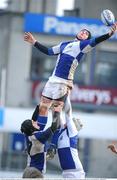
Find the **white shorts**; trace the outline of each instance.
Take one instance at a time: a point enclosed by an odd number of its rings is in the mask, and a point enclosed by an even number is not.
[[[42,95],[48,97],[52,99],[58,99],[62,97],[66,94],[68,93],[69,89],[67,85],[62,83],[48,82],[50,81],[48,81],[45,86],[42,92]]]
[[[82,171],[74,170],[65,170],[65,172],[64,170],[62,174],[63,178],[72,178],[85,179],[85,173],[82,169]]]

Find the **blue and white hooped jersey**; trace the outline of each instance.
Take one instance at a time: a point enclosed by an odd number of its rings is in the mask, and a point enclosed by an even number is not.
[[[76,40],[67,42],[60,43],[60,44],[51,48],[49,48],[49,54],[52,55],[58,55],[58,56],[55,68],[52,75],[49,79],[50,81],[54,81],[54,78],[59,81],[59,77],[61,81],[63,78],[63,83],[65,80],[69,81],[73,81],[75,71],[83,55],[88,52],[96,45],[95,40],[95,38],[93,39],[81,41]]]

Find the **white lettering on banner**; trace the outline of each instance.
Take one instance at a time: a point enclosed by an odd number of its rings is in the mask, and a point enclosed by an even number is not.
[[[82,101],[92,103],[96,102],[95,103],[98,105],[100,105],[104,103],[105,104],[107,104],[111,102],[111,92],[107,90],[102,90],[86,89],[78,88],[77,84],[76,86],[75,84],[71,94],[71,100],[74,101]]]
[[[44,30],[45,32],[49,32],[53,30],[55,30],[56,33],[61,34],[76,34],[78,30],[78,25],[75,23],[67,23],[63,21],[61,21],[59,22],[57,18],[53,17],[46,17],[44,23]]]
[[[44,30],[45,32],[49,32],[49,31],[57,26],[57,19],[52,17],[46,17],[44,23]]]
[[[88,24],[81,22],[80,23],[74,22],[67,22],[57,19],[59,18],[53,17],[47,16],[49,17],[45,17],[44,22],[44,32],[49,33],[51,33],[53,29],[53,32],[54,30],[56,34],[74,35],[76,35],[78,32],[79,31],[84,28],[89,29],[92,33],[93,36],[98,36],[108,32],[109,28],[107,26],[103,25],[92,24]],[[117,33],[115,33],[112,38],[117,38]]]

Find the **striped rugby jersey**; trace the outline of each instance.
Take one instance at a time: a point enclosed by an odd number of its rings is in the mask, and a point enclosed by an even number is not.
[[[56,65],[53,72],[52,76],[49,79],[50,82],[64,83],[71,86],[73,85],[74,74],[76,69],[78,65],[81,60],[82,56],[86,53],[92,50],[92,48],[96,46],[98,44],[108,39],[112,36],[114,32],[113,33],[112,31],[108,33],[95,38],[93,38],[85,40],[80,40],[76,39],[72,41],[64,42],[63,42],[58,45],[48,48],[44,46],[37,41],[35,42],[34,46],[39,50],[45,54],[50,55],[58,55]]]
[[[75,71],[79,63],[80,62],[83,55],[91,50],[96,44],[95,39],[91,39],[89,40],[79,41],[77,40],[66,42],[61,43],[58,45],[51,48],[49,48],[49,55],[58,55],[56,65],[53,72],[52,76],[48,79],[51,81],[54,81],[54,78],[58,79],[58,81],[63,79],[63,81],[65,80],[69,81],[73,81]]]

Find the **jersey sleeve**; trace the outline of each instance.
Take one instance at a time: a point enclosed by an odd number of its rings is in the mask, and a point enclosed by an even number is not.
[[[49,49],[49,54],[54,55],[58,55],[60,52],[61,43],[57,45],[50,48]]]
[[[60,48],[61,44],[54,46],[50,48],[47,47],[43,45],[37,41],[36,41],[34,45],[34,47],[35,47],[39,50],[45,54],[50,55],[56,55],[60,53]]]
[[[107,33],[107,34],[102,35],[98,37],[87,40],[81,41],[80,44],[80,48],[83,53],[86,53],[92,50],[92,48],[93,48],[100,43],[110,38],[113,34],[111,34]]]
[[[50,128],[46,129],[48,130],[43,131],[35,132],[33,136],[36,136],[34,137],[42,143],[45,144],[45,143],[49,138],[52,134],[52,132]]]
[[[82,53],[86,53],[92,50],[96,45],[95,38],[91,38],[93,39],[85,40],[80,42],[80,49]]]

